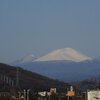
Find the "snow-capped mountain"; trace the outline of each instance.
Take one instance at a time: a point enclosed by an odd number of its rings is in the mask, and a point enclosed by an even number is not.
[[[13,65],[18,65],[16,66],[23,64],[31,62],[35,60],[37,58],[35,56],[31,54],[32,55],[29,55],[25,57],[23,57],[23,58],[12,63],[10,64]]]
[[[82,54],[71,48],[65,48],[63,49],[59,49],[52,52],[46,55],[35,60],[33,61],[55,61],[64,60],[68,60],[72,61],[77,62],[88,60],[89,60],[93,59],[89,57]]]

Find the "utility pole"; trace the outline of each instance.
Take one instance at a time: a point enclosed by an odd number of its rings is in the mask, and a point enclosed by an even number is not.
[[[69,100],[69,96],[67,94],[67,100]]]
[[[18,89],[19,85],[19,68],[17,67],[16,79],[16,86]]]
[[[67,90],[67,100],[69,100],[68,91],[68,87]]]
[[[24,90],[24,100],[26,100],[26,90]]]
[[[27,92],[27,100],[29,100],[29,93],[30,89],[28,89]]]

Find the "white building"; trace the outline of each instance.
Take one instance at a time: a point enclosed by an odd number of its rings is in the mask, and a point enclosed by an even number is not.
[[[88,91],[87,94],[87,100],[100,100],[100,90],[90,90],[92,91]]]
[[[38,92],[39,95],[44,96],[48,95],[48,96],[52,94],[49,92],[43,91],[45,92]]]

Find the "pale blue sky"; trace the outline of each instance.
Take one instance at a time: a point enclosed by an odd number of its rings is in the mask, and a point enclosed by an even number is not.
[[[21,58],[30,54],[33,54],[38,57],[42,56],[56,49],[66,48],[69,47],[79,51],[84,54],[91,57],[96,57],[100,56],[100,0],[0,0],[0,62],[2,62],[9,63]]]

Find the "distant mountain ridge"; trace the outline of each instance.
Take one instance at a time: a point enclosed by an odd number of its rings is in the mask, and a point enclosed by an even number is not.
[[[96,60],[85,61],[81,62],[76,62],[68,61],[64,60],[66,61],[47,61],[33,62],[20,65],[22,68],[27,69],[40,74],[51,78],[62,80],[68,82],[76,81],[80,81],[84,80],[88,78],[94,77],[100,75],[100,61]]]
[[[89,57],[85,56],[82,54],[78,52],[77,51],[70,48],[63,48],[65,49],[56,50],[50,53],[45,56],[41,57],[30,62],[25,63],[17,65],[25,69],[30,70],[39,74],[52,78],[62,80],[67,82],[70,81],[68,82],[76,81],[80,81],[84,80],[88,78],[94,77],[100,75],[99,70],[100,72],[100,59],[99,57],[94,59],[93,59]]]

